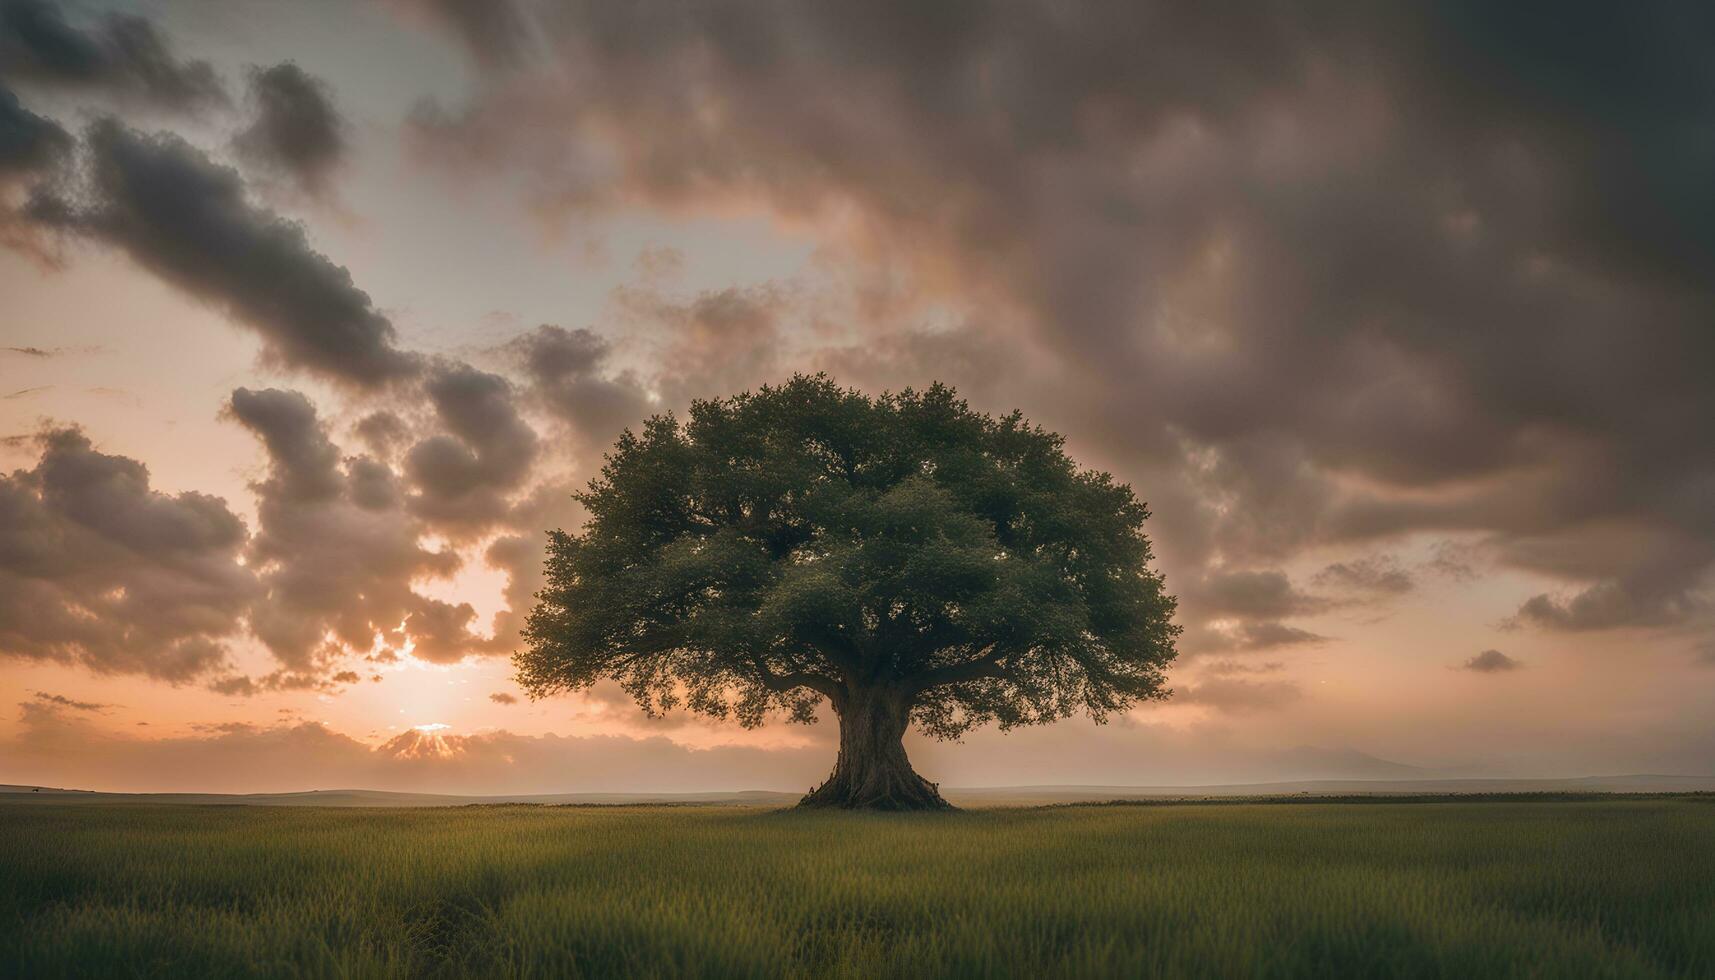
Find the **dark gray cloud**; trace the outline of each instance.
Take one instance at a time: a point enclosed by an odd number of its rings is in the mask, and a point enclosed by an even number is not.
[[[148,19],[113,12],[87,23],[75,24],[64,18],[68,5],[52,0],[0,0],[0,77],[9,81],[103,92],[127,100],[178,110],[194,111],[224,104],[229,101],[219,77],[206,61],[181,60]]]
[[[1261,570],[1218,570],[1204,575],[1202,579],[1179,587],[1180,598],[1189,611],[1180,616],[1188,622],[1180,647],[1188,657],[1210,652],[1271,649],[1280,647],[1314,645],[1328,638],[1286,623],[1286,619],[1319,614],[1338,607],[1343,602],[1305,592],[1295,586],[1283,571],[1269,569]]]
[[[419,147],[469,174],[510,164],[545,215],[649,201],[666,209],[760,207],[800,220],[852,267],[885,269],[897,310],[912,296],[966,306],[970,325],[952,331],[876,323],[863,355],[885,385],[939,375],[1038,416],[1136,483],[1161,519],[1155,531],[1170,575],[1197,577],[1214,556],[1239,567],[1272,567],[1312,546],[1364,546],[1423,533],[1481,538],[1492,561],[1566,583],[1522,608],[1521,621],[1564,630],[1705,622],[1715,550],[1715,395],[1701,366],[1715,362],[1715,182],[1715,61],[1706,54],[1715,9],[1686,1],[1623,9],[1601,4],[1278,7],[1241,14],[1206,5],[907,4],[591,3],[525,5],[544,37],[541,55],[514,58],[466,108],[419,113]]]
[[[1461,669],[1482,673],[1493,673],[1513,671],[1522,667],[1521,662],[1495,649],[1487,649],[1465,661]]]
[[[1277,621],[1242,621],[1230,626],[1218,627],[1205,631],[1186,651],[1193,653],[1209,650],[1258,650],[1282,647],[1315,645],[1326,642],[1331,638]]]
[[[58,123],[30,111],[21,104],[14,93],[0,84],[0,245],[31,256],[51,266],[57,258],[27,216],[30,202],[63,176],[65,167],[71,158],[74,140]],[[7,351],[40,357],[52,356],[53,351],[32,347],[7,347]]]
[[[1677,587],[1683,576],[1704,572],[1701,567],[1663,577],[1628,577],[1596,584],[1567,596],[1532,596],[1520,605],[1513,622],[1559,630],[1609,630],[1618,626],[1666,626],[1708,613],[1713,604],[1709,592],[1691,592]]]
[[[281,366],[306,369],[355,386],[375,387],[417,372],[417,359],[395,347],[395,330],[345,270],[311,247],[301,226],[251,202],[239,175],[170,133],[146,136],[109,119],[93,125],[86,138],[90,184],[77,198],[44,203],[39,211],[42,222],[116,245],[140,265],[190,293],[224,308],[234,319],[255,329],[264,338],[264,359]]]
[[[206,685],[209,690],[219,694],[232,696],[251,697],[261,692],[265,688],[248,676],[234,674],[214,678]]]
[[[0,476],[0,656],[81,664],[99,673],[141,674],[173,682],[187,681],[219,667],[227,657],[222,643],[240,629],[245,610],[256,593],[255,575],[238,560],[247,537],[244,523],[218,498],[192,492],[169,495],[151,489],[148,470],[138,461],[97,451],[84,434],[74,429],[49,429],[37,437],[41,455],[34,468]]]
[[[266,178],[283,179],[310,196],[325,196],[329,191],[329,181],[348,153],[348,124],[334,104],[328,85],[289,61],[266,69],[254,69],[249,79],[249,97],[254,113],[253,121],[234,139],[234,148],[245,163]]]
[[[74,142],[69,134],[54,121],[33,113],[23,107],[15,93],[0,85],[0,183],[26,177],[34,178],[53,172],[70,154]]]
[[[1326,610],[1331,605],[1327,600],[1306,594],[1296,588],[1285,574],[1276,570],[1217,572],[1207,576],[1196,591],[1202,609],[1213,614],[1265,618],[1276,618],[1312,614]]]
[[[612,373],[609,367],[610,344],[587,329],[570,330],[546,324],[512,342],[509,347],[531,383],[531,395],[556,418],[564,423],[579,447],[586,450],[606,447],[625,427],[638,425],[651,411],[640,381],[634,375]]]
[[[455,552],[426,550],[418,541],[427,531],[406,506],[406,497],[389,468],[365,456],[342,458],[309,400],[295,391],[238,389],[230,401],[230,415],[262,440],[270,460],[267,476],[253,485],[260,524],[246,551],[265,591],[250,613],[250,626],[291,678],[320,679],[346,658],[378,647],[394,649],[410,644],[415,656],[435,662],[453,662],[480,649],[479,640],[467,632],[476,614],[468,603],[453,604],[418,594],[411,586],[418,580],[451,574],[460,564]]]
[[[482,532],[504,518],[509,510],[508,495],[520,488],[529,476],[538,451],[538,437],[518,413],[513,386],[504,378],[460,363],[440,366],[423,385],[443,432],[417,442],[405,455],[404,468],[418,492],[411,499],[412,510],[440,529],[456,537]]]
[[[1314,580],[1318,585],[1360,595],[1378,596],[1401,595],[1413,590],[1416,584],[1412,574],[1396,560],[1387,556],[1371,556],[1349,561],[1331,563],[1315,574]]]
[[[518,700],[516,696],[505,692],[496,692],[489,695],[489,700],[494,703],[502,705],[511,705],[516,704]]]

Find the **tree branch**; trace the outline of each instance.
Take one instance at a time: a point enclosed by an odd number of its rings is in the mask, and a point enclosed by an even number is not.
[[[761,658],[752,656],[748,658],[763,686],[778,693],[785,693],[800,687],[807,687],[831,698],[838,696],[839,686],[833,680],[822,675],[807,671],[797,671],[784,674],[776,674],[768,668]]]
[[[916,676],[912,681],[911,689],[914,694],[940,686],[987,678],[1007,678],[1006,668],[999,663],[1009,652],[993,643],[984,648],[979,656],[971,660],[926,671]]]

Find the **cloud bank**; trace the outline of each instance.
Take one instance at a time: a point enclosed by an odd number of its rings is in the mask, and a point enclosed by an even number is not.
[[[1246,13],[1150,4],[1075,8],[1046,4],[826,7],[818,4],[514,3],[503,17],[532,24],[543,44],[490,67],[487,85],[465,106],[424,103],[415,120],[422,157],[463,176],[507,167],[526,182],[526,201],[545,216],[593,213],[643,202],[669,211],[751,206],[806,223],[855,270],[880,266],[893,278],[890,313],[927,298],[962,308],[967,324],[951,331],[879,322],[861,352],[830,359],[884,383],[949,375],[976,395],[1029,404],[1138,483],[1162,514],[1163,557],[1194,568],[1213,559],[1264,570],[1307,549],[1433,534],[1475,536],[1501,565],[1566,583],[1520,605],[1522,624],[1567,631],[1707,623],[1715,540],[1710,389],[1697,366],[1715,360],[1709,280],[1715,269],[1715,193],[1705,179],[1715,152],[1700,135],[1715,117],[1706,7],[1674,3],[1627,11],[1588,5],[1555,8],[1552,29],[1522,8],[1463,2],[1409,10],[1352,5]],[[482,27],[446,20],[473,47]],[[998,345],[1015,353],[996,365],[979,352]]]
[[[209,62],[180,60],[167,40],[147,18],[111,12],[91,22],[78,24],[65,19],[66,5],[48,0],[5,0],[0,3],[0,77],[10,82],[76,90],[91,90],[129,102],[182,111],[196,111],[225,104],[229,97]]]
[[[244,524],[221,499],[193,492],[168,495],[152,489],[147,468],[135,460],[99,452],[77,429],[50,429],[37,437],[42,454],[35,467],[0,477],[0,650],[11,657],[77,663],[99,673],[133,673],[178,683],[216,668],[226,659],[222,641],[236,630],[258,587],[253,573],[238,561],[247,536]]]
[[[173,134],[146,135],[109,118],[93,124],[85,139],[90,181],[70,196],[41,202],[35,211],[41,224],[119,248],[139,265],[193,295],[217,305],[263,338],[265,359],[275,365],[309,370],[355,387],[374,388],[416,374],[419,360],[397,347],[394,328],[353,281],[349,272],[312,248],[302,227],[253,202],[239,174]]]

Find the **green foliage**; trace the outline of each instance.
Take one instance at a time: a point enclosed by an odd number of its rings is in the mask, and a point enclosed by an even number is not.
[[[0,806],[0,976],[17,977],[867,977],[1707,977],[1715,973],[1715,809],[1708,800],[1067,808],[889,816],[718,808],[479,808],[398,810],[164,806]]]
[[[906,698],[921,729],[944,739],[991,720],[1003,727],[1052,721],[1082,709],[1099,719],[1141,700],[1163,697],[1163,669],[1174,657],[1174,600],[1152,568],[1144,505],[1107,474],[1081,470],[1063,452],[1063,439],[1013,414],[999,419],[974,412],[945,385],[870,398],[820,377],[797,377],[780,386],[692,405],[686,424],[667,414],[622,437],[581,499],[590,516],[580,535],[551,531],[546,586],[524,632],[529,647],[514,657],[520,683],[533,695],[580,689],[601,678],[615,678],[650,713],[680,706],[755,727],[774,708],[797,721],[813,721],[816,703],[866,687],[886,688]]]

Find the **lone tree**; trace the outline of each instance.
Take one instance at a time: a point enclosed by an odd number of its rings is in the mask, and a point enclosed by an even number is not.
[[[519,682],[533,697],[582,688],[612,677],[651,715],[679,706],[755,728],[772,709],[809,724],[825,698],[840,721],[840,750],[831,778],[801,800],[804,807],[947,809],[935,786],[913,771],[901,740],[909,725],[946,740],[992,720],[1001,728],[1051,722],[1082,708],[1099,720],[1138,701],[1165,698],[1163,669],[1175,656],[1174,598],[1165,592],[1142,527],[1149,513],[1125,484],[1076,466],[1063,451],[1063,439],[1012,414],[1000,419],[974,412],[945,385],[871,398],[820,377],[796,377],[781,386],[693,404],[686,424],[666,414],[622,435],[580,500],[590,515],[580,535],[551,531],[544,588],[524,630],[528,648],[514,656]]]

